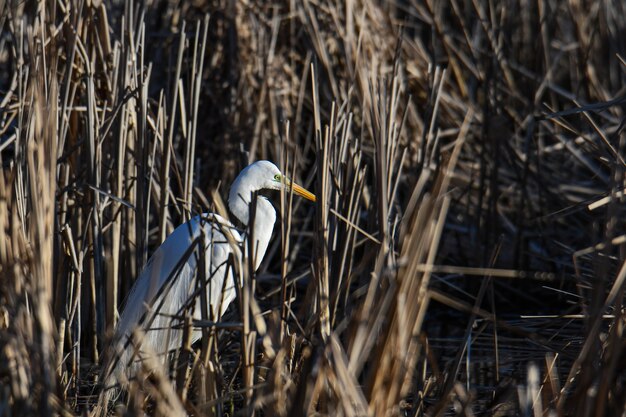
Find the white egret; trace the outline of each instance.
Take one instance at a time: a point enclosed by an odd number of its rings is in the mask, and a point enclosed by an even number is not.
[[[135,374],[143,355],[154,354],[161,360],[167,357],[168,352],[181,346],[183,330],[174,328],[172,324],[180,324],[176,317],[180,317],[186,308],[193,307],[193,319],[202,319],[201,297],[197,295],[197,289],[206,288],[209,317],[218,321],[236,296],[234,275],[242,266],[242,250],[247,253],[249,235],[254,238],[254,269],[258,269],[268,247],[276,218],[276,212],[269,200],[260,194],[257,198],[253,225],[249,225],[253,192],[269,189],[278,190],[291,187],[294,193],[315,202],[315,195],[285,178],[274,164],[268,161],[258,161],[243,169],[231,186],[228,202],[231,213],[246,227],[246,231],[240,234],[231,223],[217,214],[207,213],[195,217],[175,230],[154,253],[145,266],[130,292],[116,329],[114,341],[115,354],[110,356],[103,368],[105,385],[110,388],[123,373],[127,378]],[[135,327],[141,327],[145,334],[139,347],[129,341]],[[206,286],[198,285],[197,278],[203,275],[196,270],[204,262]],[[193,342],[201,337],[201,332],[196,330],[193,334]],[[238,268],[233,268],[232,262],[238,262]]]

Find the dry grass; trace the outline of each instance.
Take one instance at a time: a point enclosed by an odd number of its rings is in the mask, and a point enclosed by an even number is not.
[[[97,375],[122,300],[151,252],[179,224],[198,212],[223,208],[220,198],[240,168],[252,160],[271,159],[319,196],[315,207],[284,193],[273,197],[282,214],[263,264],[257,274],[245,271],[238,304],[220,325],[187,322],[206,329],[201,344],[183,347],[172,370],[160,368],[138,375],[116,412],[128,415],[369,415],[529,415],[588,416],[621,415],[625,412],[624,308],[625,261],[624,185],[625,5],[618,1],[474,1],[332,2],[328,1],[248,2],[149,2],[145,5],[72,1],[0,2],[0,415],[98,415],[104,396]]]

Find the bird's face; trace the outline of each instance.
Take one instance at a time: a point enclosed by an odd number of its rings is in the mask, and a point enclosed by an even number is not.
[[[288,193],[292,188],[294,193],[311,201],[315,202],[316,198],[314,194],[310,192],[283,175],[277,167],[272,163],[268,161],[258,161],[250,166],[251,170],[253,170],[250,174],[254,175],[257,180],[261,179],[261,185],[259,188],[275,190],[281,190],[283,187]]]
[[[316,198],[313,194],[302,187],[294,183],[289,179],[284,177],[278,168],[272,163],[268,161],[257,161],[244,169],[235,180],[231,187],[228,201],[230,210],[237,219],[244,225],[248,225],[249,217],[249,206],[251,202],[252,193],[256,191],[267,190],[279,190],[283,189],[288,192],[292,190],[296,194],[309,200],[315,202]],[[261,204],[269,211],[275,212],[267,198],[262,196],[257,202],[257,209]]]

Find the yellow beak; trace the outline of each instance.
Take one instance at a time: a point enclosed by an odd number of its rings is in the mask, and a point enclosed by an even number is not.
[[[316,202],[316,196],[312,193],[299,185],[293,182],[289,181],[286,185],[291,187],[293,189],[294,193],[309,200],[313,202]]]

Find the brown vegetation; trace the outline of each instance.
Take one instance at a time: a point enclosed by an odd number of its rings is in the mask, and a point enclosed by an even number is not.
[[[125,295],[151,252],[178,225],[197,212],[218,209],[232,179],[249,160],[271,159],[319,196],[315,207],[281,194],[274,197],[282,215],[275,228],[276,238],[257,274],[247,274],[240,300],[219,328],[208,326],[201,345],[182,349],[173,381],[162,368],[140,375],[126,395],[126,415],[345,415],[560,415],[585,416],[622,415],[625,411],[624,287],[626,276],[623,199],[626,138],[624,131],[626,7],[622,1],[493,0],[398,1],[150,2],[10,1],[0,2],[0,415],[63,415],[99,413],[98,366]]]

